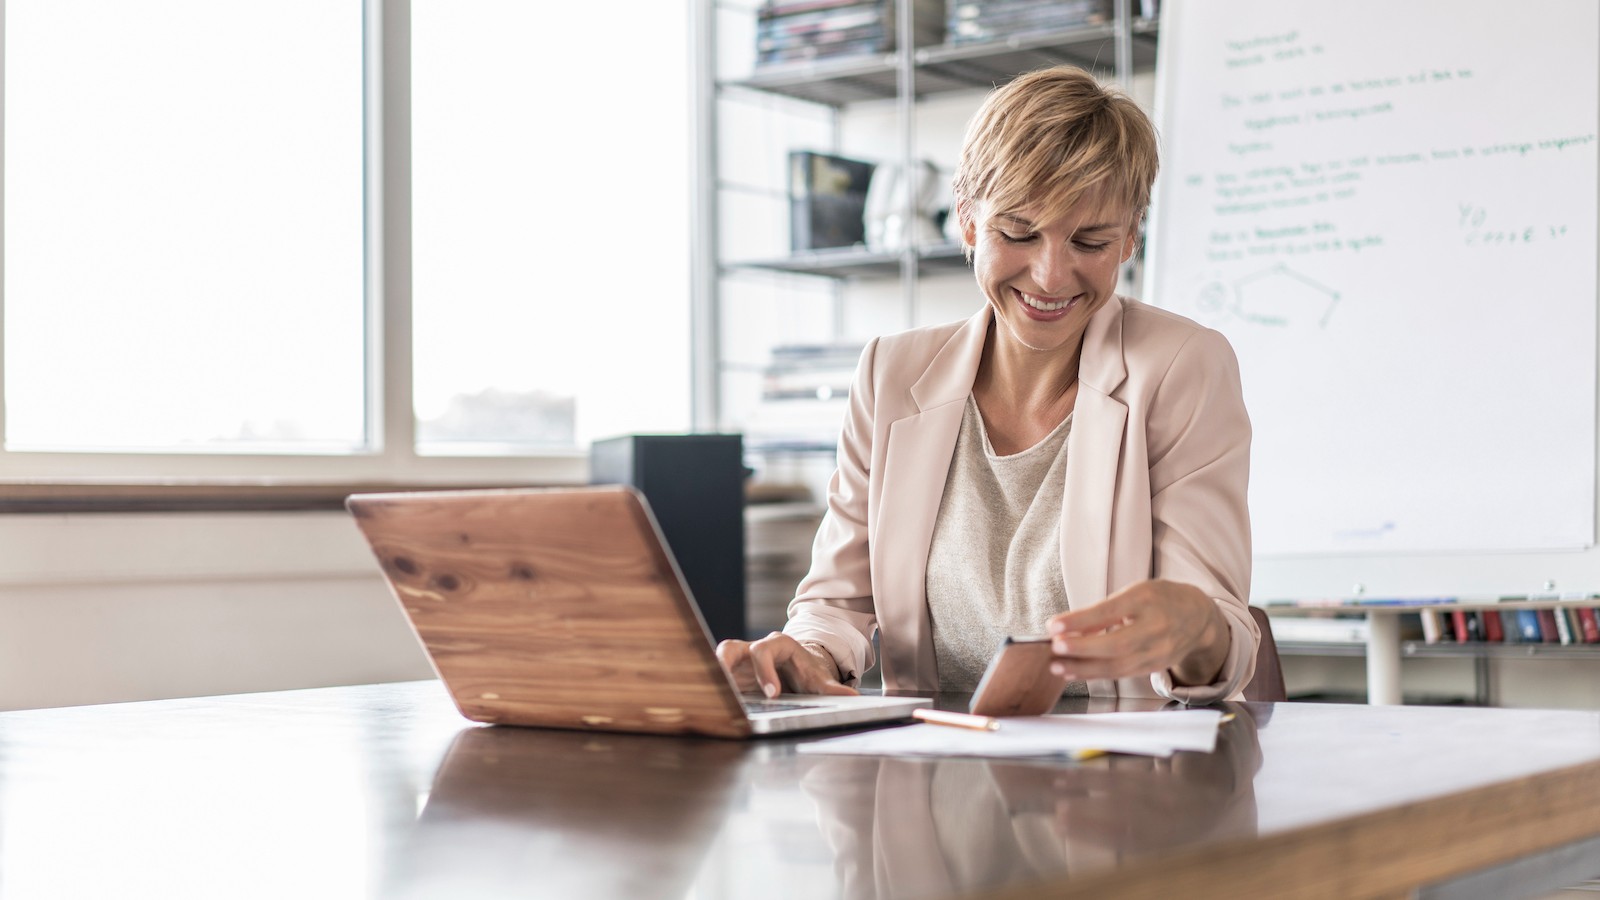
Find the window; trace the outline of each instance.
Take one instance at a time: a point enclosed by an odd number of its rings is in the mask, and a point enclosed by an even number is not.
[[[627,430],[680,430],[688,421],[689,124],[686,5],[648,0],[609,5],[528,3],[523,0],[414,0],[412,7],[412,124],[415,399],[423,451],[504,445],[563,449]]]
[[[313,0],[253,4],[176,0],[12,0],[6,7],[5,172],[5,326],[6,443],[10,449],[213,449],[356,450],[364,445],[361,17],[359,7]]]
[[[621,7],[434,0],[286,0],[266,5],[235,0],[5,0],[3,403],[1,472],[16,475],[271,475],[327,477],[574,477],[586,442],[607,434],[686,427],[689,391],[687,5],[636,0]],[[410,96],[410,115],[381,115],[386,98]]]

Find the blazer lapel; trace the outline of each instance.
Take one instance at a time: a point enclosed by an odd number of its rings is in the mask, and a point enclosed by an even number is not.
[[[890,424],[884,465],[880,510],[871,536],[873,578],[879,616],[899,634],[908,636],[904,646],[916,654],[884,652],[885,681],[916,685],[921,690],[937,690],[937,674],[925,590],[925,579],[929,548],[966,401],[971,392],[991,317],[986,307],[962,325],[909,390],[917,411]]]
[[[1116,296],[1093,317],[1085,334],[1073,426],[1068,438],[1068,461],[1063,504],[1060,553],[1069,608],[1080,608],[1105,598],[1109,582],[1111,519],[1128,407],[1111,396],[1127,377],[1122,352],[1122,302]]]

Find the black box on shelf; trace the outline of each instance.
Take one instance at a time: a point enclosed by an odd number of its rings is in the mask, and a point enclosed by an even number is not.
[[[739,434],[687,434],[683,435],[631,435],[593,442],[590,450],[591,484],[629,484],[645,496],[714,640],[746,637],[746,611],[743,440]]]
[[[809,151],[792,151],[789,155],[789,198],[791,217],[791,251],[796,252],[853,246],[865,242],[864,216],[868,189],[874,168],[872,163]]]

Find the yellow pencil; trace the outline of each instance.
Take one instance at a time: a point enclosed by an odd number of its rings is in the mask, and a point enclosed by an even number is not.
[[[986,731],[997,731],[1001,722],[995,718],[970,714],[919,708],[912,711],[912,716],[926,723]]]

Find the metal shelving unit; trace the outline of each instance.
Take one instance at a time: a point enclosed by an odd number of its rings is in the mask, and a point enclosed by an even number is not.
[[[727,263],[725,268],[729,270],[761,270],[839,278],[892,278],[901,275],[903,253],[897,252],[875,252],[860,248],[838,248],[787,255],[783,257]],[[962,247],[958,244],[942,244],[915,248],[918,276],[940,272],[964,270],[967,266]]]
[[[1050,65],[1071,64],[1091,69],[1106,70],[1106,51],[1117,38],[1118,29],[1113,23],[1017,35],[1001,40],[920,47],[913,54],[916,77],[913,95],[918,99],[954,91],[988,88],[1002,84],[1021,73]],[[750,76],[721,84],[780,94],[802,100],[835,106],[898,96],[898,54],[888,54],[768,65]],[[1135,20],[1129,26],[1132,67],[1138,69],[1153,67],[1156,53],[1157,24],[1151,20]]]
[[[1403,641],[1400,646],[1402,656],[1406,658],[1518,659],[1537,658],[1596,659],[1600,652],[1595,645],[1543,643],[1494,643],[1474,642],[1464,643],[1444,642],[1431,644],[1421,641]],[[1345,641],[1282,641],[1277,644],[1280,654],[1288,656],[1316,656],[1363,657],[1368,653],[1365,642]]]
[[[1114,0],[1111,23],[1014,35],[1001,40],[909,48],[913,33],[912,0],[895,0],[899,38],[896,52],[761,66],[735,78],[721,78],[715,68],[719,57],[718,10],[750,11],[756,1],[700,0],[695,4],[696,72],[696,220],[694,224],[695,392],[695,427],[710,430],[722,426],[720,319],[720,287],[724,279],[766,273],[827,279],[840,286],[856,280],[900,281],[904,322],[908,328],[915,319],[919,278],[962,270],[966,264],[958,245],[915,246],[889,252],[873,252],[860,247],[751,259],[719,259],[721,233],[717,98],[729,93],[754,91],[817,104],[837,115],[855,103],[894,100],[898,125],[897,146],[884,148],[881,159],[910,168],[918,159],[914,120],[918,102],[937,95],[991,88],[1031,69],[1063,63],[1080,65],[1127,83],[1135,70],[1154,67],[1158,23],[1133,17],[1129,0]]]

